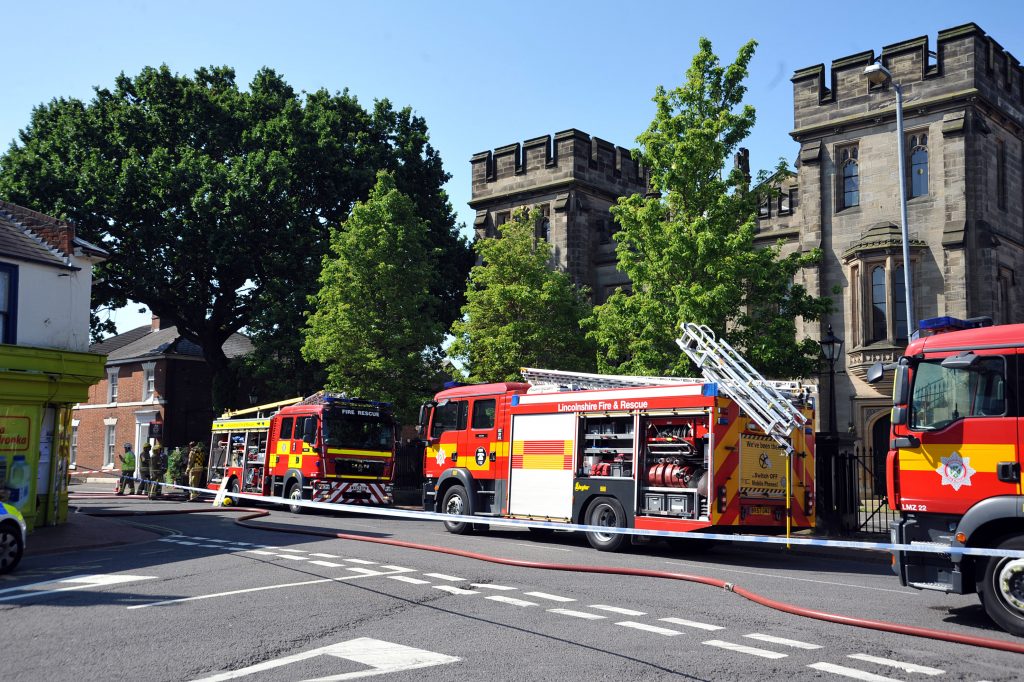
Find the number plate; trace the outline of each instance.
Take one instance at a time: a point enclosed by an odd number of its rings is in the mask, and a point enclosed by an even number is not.
[[[756,506],[748,506],[746,509],[748,515],[767,516],[771,516],[773,513],[775,508],[767,505],[758,505]]]
[[[369,487],[365,484],[359,483],[355,483],[350,487],[350,492],[357,493],[369,493]]]

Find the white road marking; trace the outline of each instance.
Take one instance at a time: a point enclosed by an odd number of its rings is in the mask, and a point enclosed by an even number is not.
[[[895,679],[856,669],[825,662],[812,663],[807,666],[813,669],[867,682],[900,682]]]
[[[537,603],[502,595],[492,595],[486,597],[486,599],[500,602],[522,607],[537,606]]]
[[[324,553],[311,553],[310,555],[312,556],[324,558],[341,558],[337,555],[330,554]]]
[[[724,627],[680,618],[672,617],[658,619],[661,621],[683,626],[710,631],[715,631],[724,629]]]
[[[841,582],[819,580],[780,575],[769,573],[726,568],[720,566],[715,569],[727,573],[727,572],[766,577],[802,582],[856,588],[884,592],[904,594],[910,593],[910,588],[902,590],[881,588],[877,587],[853,584]],[[706,568],[706,564],[694,562],[666,561],[665,563],[670,565],[693,566]]]
[[[380,568],[401,572],[415,572],[416,569],[412,569],[404,567],[393,565],[384,565]]]
[[[514,587],[494,584],[472,583],[470,584],[474,587],[494,590],[501,591],[512,591],[518,589]]]
[[[176,544],[195,546],[193,545],[197,545],[200,543],[195,542],[180,540],[176,542],[178,543]]]
[[[744,637],[757,640],[800,649],[810,650],[821,649],[823,646],[818,645],[771,635],[758,633],[745,634]]]
[[[157,540],[161,542],[176,543],[178,542],[178,540],[171,537],[164,537]]]
[[[348,567],[347,570],[368,576],[383,575],[383,573],[379,571],[375,570],[356,567]]]
[[[98,587],[103,587],[137,581],[156,579],[158,576],[150,576],[126,574],[97,574],[95,575],[83,575],[8,588],[0,592],[20,591],[19,593],[0,597],[0,601],[11,601],[19,599]],[[31,590],[27,588],[64,583],[70,586],[46,590]]]
[[[372,576],[360,575],[349,575],[336,578],[327,578],[291,583],[279,584],[214,593],[159,601],[125,607],[130,610],[188,602],[249,593],[294,587],[335,582],[344,582]]]
[[[565,609],[547,609],[548,612],[584,619],[591,620],[605,619],[607,617],[600,615],[591,613]]]
[[[574,599],[541,592],[527,592],[526,595],[557,602],[572,602],[577,601]]]
[[[545,550],[557,551],[566,552],[572,552],[575,550],[555,547],[545,546],[544,547]],[[539,546],[543,546],[535,543],[513,543],[520,546],[524,546],[533,548],[537,548]]]
[[[365,565],[376,565],[377,562],[367,560],[359,559],[342,559],[345,561],[352,563],[360,564]]]
[[[629,616],[642,616],[647,614],[644,612],[607,605],[590,605],[590,608],[596,609]]]
[[[342,567],[343,564],[336,563],[320,560],[310,560],[309,563],[317,565],[331,568]]]
[[[615,623],[617,625],[630,628],[654,633],[669,636],[673,636],[683,634],[679,631],[632,621],[623,621]]]
[[[447,581],[456,582],[464,582],[466,579],[459,577],[438,573],[424,573],[425,576]]]
[[[243,550],[246,552],[266,556],[277,556],[277,554],[273,552],[262,550]]]
[[[221,549],[221,550],[228,549],[228,547],[221,545],[201,544],[200,547],[208,548]]]
[[[429,584],[429,581],[424,580],[407,576],[399,575],[393,576],[387,576],[391,579],[417,585]]]
[[[737,652],[769,659],[780,659],[789,656],[787,654],[724,641],[720,640],[709,640],[702,643],[704,644]]]
[[[459,595],[472,595],[479,594],[479,592],[447,585],[434,585],[433,588],[436,589]]]
[[[874,663],[903,670],[912,673],[919,673],[931,676],[941,675],[946,671],[934,668],[916,664],[893,660],[861,653],[847,655],[849,658]]]
[[[318,678],[315,682],[335,682],[400,671],[417,669],[455,662],[461,660],[456,657],[369,638],[360,638],[273,660],[204,678],[194,682],[222,682],[263,672],[320,656],[332,656],[369,666],[370,670],[360,670]]]
[[[307,561],[306,557],[299,556],[287,554],[275,554],[280,558],[293,560],[300,561]]]
[[[273,549],[275,549],[280,552],[287,552],[306,553],[306,551],[305,550],[301,550],[288,548],[277,547]]]

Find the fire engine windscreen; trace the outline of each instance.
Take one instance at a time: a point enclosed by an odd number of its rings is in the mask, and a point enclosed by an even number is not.
[[[922,362],[917,365],[912,389],[910,426],[919,430],[931,430],[940,429],[961,418],[975,416],[996,416],[1005,414],[1006,408],[1005,391],[1005,361],[1000,357],[982,357],[968,369],[944,367],[941,362]]]
[[[324,416],[323,433],[325,444],[328,448],[363,449],[368,450],[389,450],[393,443],[394,437],[393,424],[390,417],[366,410],[357,410],[346,408],[327,411]]]

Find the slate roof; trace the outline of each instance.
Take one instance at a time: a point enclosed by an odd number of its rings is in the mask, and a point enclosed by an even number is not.
[[[13,259],[44,264],[67,269],[77,269],[70,261],[71,254],[63,251],[44,235],[64,231],[70,234],[70,247],[90,255],[104,257],[110,254],[104,249],[74,235],[74,226],[69,223],[0,199],[0,253]]]
[[[203,354],[200,346],[181,337],[174,326],[151,332],[151,325],[146,325],[128,331],[90,346],[90,352],[108,355],[107,364],[122,363],[130,361],[152,359],[169,356],[202,358]],[[228,358],[233,358],[248,354],[253,348],[251,340],[245,335],[235,333],[223,344],[223,349]]]

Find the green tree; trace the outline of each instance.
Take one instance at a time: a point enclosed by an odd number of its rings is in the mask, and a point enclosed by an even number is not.
[[[320,289],[310,301],[313,312],[308,318],[303,349],[305,357],[323,363],[328,373],[327,387],[360,396],[392,401],[401,420],[409,419],[422,398],[429,393],[429,377],[438,360],[444,328],[438,321],[437,310],[442,302],[429,290],[434,271],[429,263],[440,254],[430,252],[427,223],[418,216],[415,203],[397,189],[393,175],[382,170],[367,201],[355,204],[348,219],[337,229],[331,229],[331,254],[325,257],[319,279]]]
[[[329,247],[328,225],[339,223],[374,184],[377,169],[394,169],[396,185],[412,197],[419,215],[428,222],[427,248],[439,252],[431,290],[441,302],[438,313],[446,326],[457,316],[473,254],[459,232],[442,185],[448,180],[422,119],[383,100],[367,111],[349,93],[298,93],[270,68],[258,71],[246,91],[239,88],[231,68],[198,68],[193,77],[174,74],[166,66],[144,69],[136,76],[119,75],[112,89],[97,88],[91,102],[59,98],[33,109],[31,121],[0,160],[0,196],[75,222],[83,238],[102,244],[112,257],[97,268],[93,311],[134,299],[147,305],[157,316],[173,322],[184,337],[201,345],[214,374],[214,404],[217,409],[233,403],[239,382],[221,347],[233,332],[246,328],[258,346],[249,368],[271,386],[264,398],[310,392],[323,374],[301,360],[301,333],[308,296],[314,292],[322,259]]]
[[[681,321],[707,324],[718,334],[728,333],[728,338],[755,366],[770,375],[806,375],[814,370],[818,345],[795,339],[795,318],[817,319],[830,307],[830,300],[812,297],[802,286],[792,284],[795,273],[821,258],[818,251],[781,256],[779,247],[759,249],[754,246],[757,193],[748,190],[749,179],[738,167],[726,172],[725,164],[755,123],[755,109],[742,103],[746,88],[743,84],[756,44],[753,40],[741,47],[734,63],[722,67],[708,39],[701,39],[684,84],[670,91],[659,86],[653,99],[657,113],[647,130],[638,137],[637,157],[649,170],[652,193],[621,198],[611,211],[622,229],[616,234],[618,267],[632,279],[631,291],[618,290],[584,322],[590,338],[597,343],[600,371],[647,375],[692,375],[693,370],[675,343]]]
[[[447,353],[466,367],[470,381],[521,380],[520,367],[530,366],[577,371],[594,371],[595,348],[580,327],[580,320],[590,314],[591,308],[586,291],[576,287],[565,273],[551,267],[552,249],[546,240],[535,236],[540,214],[538,210],[528,214],[525,209],[516,212],[510,221],[501,226],[499,237],[479,240],[474,247],[483,262],[472,269],[462,318],[452,324],[451,333],[454,337]]]

